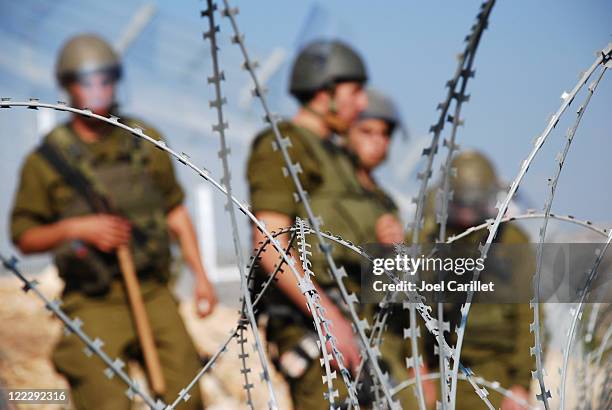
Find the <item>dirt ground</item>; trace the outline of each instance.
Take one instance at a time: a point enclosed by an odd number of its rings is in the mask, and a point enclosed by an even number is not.
[[[66,381],[55,371],[49,359],[53,347],[63,331],[61,323],[46,310],[41,300],[32,294],[25,294],[21,289],[21,282],[16,278],[3,275],[0,279],[0,360],[0,386],[7,388],[68,388]],[[219,359],[214,367],[201,379],[200,384],[208,409],[214,410],[243,408],[246,400],[246,393],[242,386],[244,382],[240,369],[237,343],[232,341],[227,350]],[[181,305],[181,313],[191,334],[202,356],[211,356],[229,336],[238,318],[237,309],[219,305],[213,314],[205,319],[196,318],[192,300],[185,300]],[[259,376],[261,369],[253,348],[252,334],[249,334],[248,348],[250,349],[249,365],[252,369],[250,381],[256,385],[252,391],[253,401],[256,408],[267,408],[267,391]],[[50,300],[59,296],[63,286],[54,269],[50,268],[37,276],[42,291]],[[272,376],[280,406],[284,409],[291,408],[286,388],[280,376],[273,371]],[[25,405],[21,408],[34,409],[65,409],[63,405]],[[136,366],[129,366],[132,376],[142,378],[142,373]],[[142,408],[136,402],[133,408]],[[84,354],[84,360],[99,360],[95,358],[87,359]],[[0,399],[0,410],[3,407]]]

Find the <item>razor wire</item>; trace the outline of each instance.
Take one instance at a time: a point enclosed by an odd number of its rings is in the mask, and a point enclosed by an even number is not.
[[[580,90],[598,66],[607,64],[612,56],[612,44],[609,44],[606,48],[600,51],[595,61],[591,66],[581,77],[579,81],[570,93],[564,93],[562,105],[549,121],[545,129],[535,141],[534,147],[523,162],[517,175],[511,183],[509,191],[504,200],[496,204],[498,212],[493,224],[488,226],[489,233],[485,243],[479,245],[480,255],[485,260],[492,242],[497,233],[501,220],[508,208],[510,202],[533,160],[562,115]],[[461,323],[457,330],[457,343],[455,349],[455,356],[459,359],[465,331],[465,327],[474,292],[468,291],[466,303],[461,306]],[[541,393],[536,394],[536,398],[544,403],[545,409],[549,409],[548,400],[551,396],[549,391],[545,388],[541,366],[537,366],[538,368],[534,374],[538,381]],[[456,394],[457,379],[459,364],[458,359],[454,364],[452,372],[452,378],[451,395],[454,401]],[[475,269],[472,280],[477,280],[481,270]],[[541,352],[535,349],[531,349],[531,354],[540,356]],[[536,325],[531,324],[530,329]]]
[[[210,39],[214,73],[208,81],[215,84],[216,100],[211,103],[211,107],[216,107],[218,114],[219,123],[212,128],[221,135],[222,149],[219,154],[223,161],[224,175],[224,181],[227,187],[227,196],[231,199],[231,191],[228,158],[229,151],[225,145],[224,129],[228,126],[223,121],[222,106],[226,100],[221,96],[220,83],[224,77],[218,66],[216,33],[219,29],[214,22],[214,13],[216,6],[211,0],[207,0],[208,8],[201,14],[208,17],[210,25],[210,31],[206,33],[204,37]],[[316,322],[323,317],[323,309],[320,305],[318,294],[312,294],[309,288],[308,293],[302,288],[302,293],[311,297],[308,306],[313,316],[317,332],[321,337],[321,327],[325,330],[326,336],[349,392],[349,396],[353,402],[357,403],[355,390],[350,380],[350,375],[347,369],[342,365],[342,358],[335,344],[335,340],[329,328],[329,322],[323,319],[321,323]],[[252,310],[249,293],[245,286],[244,296],[251,324],[259,350],[263,352],[256,328],[255,319]],[[235,215],[230,199],[227,204],[230,209],[235,248],[240,260],[242,260]],[[310,263],[307,258],[308,254],[305,243],[300,243],[300,257],[305,274],[301,280],[305,281],[312,273],[308,267]],[[335,374],[329,374],[329,361],[325,366],[327,383],[329,389],[328,400],[333,408],[335,394],[332,390],[332,381]],[[226,1],[224,15],[229,17],[235,32],[235,39],[240,39],[240,37],[234,16],[237,9],[231,10]],[[245,58],[245,67],[251,67],[244,45],[240,44]],[[252,72],[259,95],[263,97],[254,73]],[[269,386],[271,397],[273,397],[273,390],[269,378],[265,378]],[[324,343],[320,348],[325,359],[327,355]],[[262,366],[266,369],[267,363],[260,352]],[[248,380],[245,386],[247,393],[249,384]],[[247,369],[243,369],[246,380]],[[270,373],[265,369],[265,375]],[[241,336],[240,341],[244,340]]]
[[[604,237],[607,237],[609,229],[596,226],[589,220],[583,220],[577,219],[572,215],[568,215],[566,216],[549,213],[547,218],[559,221],[577,225],[596,233]],[[447,238],[446,243],[452,243],[475,232],[482,230],[489,227],[494,223],[494,219],[489,219],[481,224],[469,228],[459,234]],[[500,221],[500,223],[504,223],[522,220],[537,219],[542,219],[547,216],[543,213],[538,213],[531,211],[527,213],[519,215],[503,217]]]
[[[299,163],[293,163],[287,149],[291,144],[290,139],[282,136],[278,127],[277,119],[269,109],[264,90],[261,86],[255,71],[256,65],[250,58],[244,42],[244,36],[240,31],[235,17],[238,13],[238,8],[231,8],[227,0],[223,0],[225,7],[223,15],[228,18],[233,30],[232,42],[239,47],[244,59],[243,68],[248,71],[254,86],[253,95],[258,98],[265,113],[265,121],[271,125],[275,140],[273,147],[280,151],[286,164],[284,171],[285,177],[290,177],[296,187],[296,197],[303,205],[308,217],[308,221],[315,231],[319,247],[324,254],[331,271],[340,291],[343,300],[347,306],[356,331],[371,367],[384,393],[387,403],[391,409],[397,409],[400,405],[392,399],[383,374],[378,363],[377,357],[380,356],[380,352],[371,348],[365,333],[369,327],[366,319],[360,321],[355,308],[359,298],[353,293],[349,294],[343,283],[343,279],[347,274],[343,267],[338,268],[331,255],[331,247],[324,239],[320,231],[320,220],[314,215],[306,194],[297,175],[301,170]]]
[[[432,136],[429,146],[423,150],[422,155],[426,157],[425,170],[417,174],[417,179],[421,181],[417,197],[413,200],[416,204],[416,208],[413,221],[410,225],[412,236],[412,250],[416,252],[418,248],[420,229],[423,223],[428,184],[432,174],[433,162],[438,150],[440,136],[446,122],[451,122],[453,126],[450,140],[444,140],[448,149],[447,162],[443,167],[445,184],[442,194],[443,211],[439,219],[441,226],[440,233],[445,235],[446,213],[446,204],[450,195],[448,185],[448,177],[450,173],[450,162],[454,149],[458,147],[454,142],[458,126],[464,121],[460,119],[461,105],[469,100],[469,95],[465,94],[468,80],[475,74],[472,68],[476,51],[483,33],[487,26],[489,16],[496,0],[490,0],[480,6],[480,10],[476,18],[477,22],[472,26],[470,32],[466,38],[467,43],[463,53],[459,55],[457,67],[453,76],[446,84],[448,88],[445,100],[437,106],[440,111],[437,122],[429,128]],[[389,292],[380,304],[381,308],[374,320],[373,328],[379,332],[384,331],[386,321],[389,315],[385,313],[393,295]],[[413,357],[407,361],[414,365],[417,380],[420,380],[418,357],[414,356],[417,343],[415,339],[418,333],[418,323],[411,321],[411,327],[408,331],[411,336],[413,349]],[[438,346],[445,344],[443,332],[447,326],[443,319],[442,310],[438,304],[437,333],[436,335]],[[440,368],[443,375],[449,373],[448,364],[449,359],[446,349],[440,348],[438,353],[440,357]],[[417,393],[421,409],[424,405],[422,398],[423,393],[420,381],[417,385]],[[447,115],[453,100],[456,100],[455,116]],[[442,398],[448,397],[447,388],[441,384]],[[378,335],[372,333],[371,340],[381,340]],[[409,308],[411,317],[416,315],[411,311],[416,308],[411,304]],[[447,403],[444,399],[441,407],[445,410]],[[441,381],[446,380],[446,376],[442,376]],[[412,330],[413,325],[417,330]]]
[[[543,351],[540,330],[540,314],[539,310],[540,280],[543,258],[543,248],[545,241],[549,217],[557,186],[563,167],[576,132],[594,92],[606,71],[605,65],[596,79],[588,88],[587,95],[583,104],[578,107],[577,111],[577,116],[574,123],[567,131],[565,144],[561,153],[559,153],[555,159],[557,163],[556,171],[553,177],[548,179],[549,191],[544,204],[544,217],[539,232],[539,239],[536,254],[536,269],[533,280],[533,291],[534,295],[531,305],[533,309],[534,322],[530,330],[534,335],[535,346],[531,351],[535,355],[536,363],[536,377],[540,386],[542,394],[545,394],[543,367],[541,355]],[[563,408],[563,396],[561,402],[561,408]],[[564,93],[561,98],[567,97]]]
[[[139,386],[137,382],[131,379],[124,369],[125,364],[122,360],[118,358],[114,360],[107,355],[102,348],[104,342],[99,338],[92,339],[83,329],[83,321],[77,317],[71,319],[61,308],[61,300],[50,301],[37,287],[39,283],[35,280],[30,281],[21,273],[17,267],[17,259],[13,257],[9,259],[0,254],[0,259],[4,268],[8,270],[20,279],[24,285],[22,289],[25,293],[32,291],[38,298],[44,302],[46,308],[50,311],[63,322],[66,334],[74,333],[86,346],[84,352],[87,357],[91,357],[94,353],[108,366],[103,372],[109,380],[116,374],[129,387],[125,392],[126,396],[131,399],[138,393],[149,407],[155,410],[164,410],[166,406],[163,401],[159,399],[155,401]]]
[[[461,70],[459,77],[455,76],[452,82],[462,81],[456,101],[454,114],[447,117],[447,121],[453,123],[449,139],[444,139],[444,144],[447,148],[447,156],[441,168],[442,176],[442,186],[436,197],[436,204],[440,204],[440,210],[436,209],[436,216],[439,227],[438,243],[446,240],[446,229],[448,217],[448,205],[452,197],[452,192],[450,188],[451,164],[455,150],[460,149],[456,142],[457,128],[465,122],[461,117],[462,102],[467,102],[469,98],[465,93],[468,81],[476,73],[472,69],[476,50],[484,31],[488,24],[488,19],[495,1],[493,0],[483,4],[477,18],[478,22],[473,28],[473,32],[466,38],[468,45],[463,55],[462,64],[457,68]],[[441,409],[445,410],[449,403],[450,371],[450,361],[443,349],[438,349],[441,393]],[[450,331],[450,323],[443,321],[443,303],[439,301],[437,308],[439,333],[438,334],[438,345],[444,337],[444,331],[447,327]],[[415,235],[412,241],[418,240]]]
[[[564,410],[565,398],[565,387],[567,375],[567,371],[570,351],[578,321],[582,316],[585,301],[589,294],[591,284],[593,283],[597,276],[599,266],[612,241],[612,232],[610,232],[605,243],[602,248],[596,249],[595,254],[596,258],[592,267],[589,272],[587,279],[584,286],[581,290],[580,300],[572,316],[570,327],[563,352],[563,364],[561,370],[560,401],[560,408]]]
[[[308,307],[312,314],[314,319],[316,328],[320,338],[321,350],[324,360],[327,355],[325,346],[329,343],[333,357],[336,361],[343,379],[348,391],[350,401],[359,409],[355,387],[350,377],[350,373],[343,363],[342,355],[336,344],[336,339],[330,330],[331,321],[324,317],[325,310],[320,303],[320,297],[310,277],[315,276],[314,272],[310,269],[311,263],[308,258],[311,254],[310,249],[310,244],[306,241],[305,232],[305,222],[297,217],[296,222],[298,233],[298,239],[299,257],[302,263],[302,268],[304,272],[304,276],[299,280],[299,288],[305,296],[309,296]],[[327,375],[323,378],[330,387],[331,380],[335,378],[335,372],[328,374],[329,359],[325,365]],[[338,396],[337,391],[329,390],[328,400],[330,403],[330,409],[333,409],[334,398]],[[325,336],[324,340],[321,336]]]
[[[328,240],[346,248],[354,252],[369,262],[373,261],[373,257],[367,253],[364,249],[340,237],[328,232],[322,233],[322,235]],[[285,234],[294,233],[299,229],[295,226],[287,227],[272,233],[274,237]],[[480,383],[481,378],[472,374],[473,376],[462,374],[463,379],[469,382],[471,377],[473,382]],[[255,254],[259,254],[263,252],[265,248],[269,245],[268,241],[264,242],[261,242],[255,253]],[[309,235],[314,235],[315,233],[309,226],[303,225],[304,234]],[[403,382],[394,387],[393,387],[391,391],[393,395],[403,388],[404,383]],[[588,227],[593,227],[581,221],[568,218],[568,222],[576,223]],[[388,272],[384,272],[391,278],[396,278]],[[499,383],[496,384],[492,383],[500,388]]]
[[[244,258],[241,245],[234,205],[232,199],[231,176],[228,157],[230,153],[225,134],[228,124],[224,119],[222,106],[226,103],[226,98],[222,96],[221,83],[224,79],[224,75],[219,66],[216,33],[219,29],[214,20],[214,14],[216,7],[212,0],[207,0],[207,9],[201,12],[202,17],[207,16],[209,23],[209,31],[204,33],[204,39],[209,39],[213,69],[213,75],[208,78],[208,83],[214,85],[215,99],[209,102],[211,108],[215,108],[217,113],[217,123],[212,126],[212,130],[219,134],[221,148],[218,154],[222,162],[223,174],[221,182],[226,188],[226,200],[225,209],[229,214],[231,222],[233,243],[240,275],[243,302],[246,311],[244,315],[250,325],[252,330],[256,348],[263,371],[261,377],[266,383],[270,400],[268,405],[270,409],[277,409],[278,405],[270,377],[268,362],[258,330],[244,269]],[[244,387],[247,392],[248,404],[252,409],[250,390],[253,386],[248,380],[249,369],[243,368],[245,383]],[[246,367],[244,347],[244,323],[241,322],[239,342],[242,350],[241,357],[242,362]]]

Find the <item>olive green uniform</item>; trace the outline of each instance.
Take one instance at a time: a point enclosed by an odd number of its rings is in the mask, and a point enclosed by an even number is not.
[[[167,387],[163,400],[171,403],[199,369],[199,356],[178,313],[178,303],[168,288],[170,256],[166,214],[184,200],[184,192],[176,180],[172,164],[167,154],[146,142],[141,142],[124,130],[114,127],[98,141],[86,144],[78,137],[69,123],[58,127],[45,137],[44,144],[50,144],[76,169],[90,181],[96,192],[105,196],[132,224],[132,250],[146,309],[148,314]],[[60,245],[54,252],[60,275],[66,284],[63,294],[63,308],[70,317],[79,317],[83,322],[83,330],[93,338],[98,337],[104,342],[103,349],[112,358],[119,358],[124,361],[142,358],[116,256],[74,241]],[[39,149],[28,155],[23,166],[11,216],[11,233],[13,242],[17,244],[23,232],[38,226],[50,224],[66,218],[93,213],[88,201],[70,185]],[[77,409],[127,409],[131,406],[125,393],[126,385],[116,376],[109,380],[103,373],[105,366],[100,360],[87,358],[83,353],[83,344],[73,333],[61,338],[54,351],[52,359],[57,370],[66,376],[71,386],[73,400]],[[191,398],[183,407],[193,409],[203,408],[198,388],[190,390]],[[78,268],[79,258],[73,257],[75,246],[97,270]],[[138,126],[155,139],[162,139],[156,131],[136,121],[128,120],[129,125]]]
[[[534,320],[528,303],[475,303],[471,306],[467,322],[461,354],[461,363],[472,370],[476,375],[490,382],[498,381],[503,389],[518,385],[528,390],[531,382],[531,370],[536,366],[529,349],[533,342],[528,325]],[[503,258],[504,269],[511,272],[512,282],[516,286],[524,287],[535,268],[535,259],[529,257],[523,252],[515,255],[516,247],[508,246],[496,253],[496,257]],[[485,404],[476,394],[472,386],[466,381],[458,380],[456,410],[486,408]],[[521,245],[529,243],[528,237],[520,228],[513,224],[503,224],[500,229],[494,243],[509,245]],[[433,216],[434,202],[433,191],[429,191],[424,227],[421,233],[421,243],[433,243],[437,240],[438,227]],[[438,342],[428,331],[424,338],[426,360],[431,371],[435,371],[439,366],[438,357],[433,355],[434,347]],[[451,320],[451,336],[447,341],[453,346],[456,342],[456,334],[454,330],[460,318],[459,306],[445,303],[445,320]],[[454,243],[472,247],[477,250],[478,245],[486,240],[488,233],[486,229],[469,235]],[[495,408],[499,408],[504,397],[488,388],[489,394],[488,398]],[[449,225],[446,232],[448,237],[462,232]],[[489,256],[485,266],[493,262]],[[436,318],[437,304],[432,315]]]
[[[284,121],[279,126],[282,135],[290,139],[289,155],[294,163],[299,163],[302,171],[298,176],[307,193],[314,215],[322,218],[322,229],[359,245],[376,242],[375,227],[376,220],[383,214],[396,211],[394,205],[382,191],[365,191],[356,179],[354,166],[345,150],[307,130]],[[266,130],[255,138],[248,161],[247,176],[249,182],[251,203],[254,212],[273,211],[295,218],[308,219],[304,207],[294,199],[295,186],[290,177],[284,177],[282,170],[285,166],[281,153],[273,147],[275,139],[271,130]],[[268,316],[267,336],[273,359],[295,348],[307,336],[314,338],[312,320],[301,313],[282,292],[273,287],[266,299]],[[321,381],[322,372],[319,361],[312,358],[303,374],[291,378],[285,373],[296,409],[321,409],[329,405],[324,398],[325,388]],[[319,249],[314,234],[307,238],[313,251],[311,260],[316,282],[341,306],[340,294],[332,276],[328,271],[324,255]],[[361,257],[345,247],[336,244],[332,249],[332,255],[337,265],[345,267],[348,275],[344,283],[351,292],[359,291]],[[387,345],[388,351],[383,347],[383,359],[387,361],[393,378],[398,381],[408,378],[404,352],[390,335]],[[362,304],[358,313],[371,321],[373,307]],[[346,391],[339,376],[334,385],[340,392],[340,400],[344,399]],[[401,398],[405,403],[413,399],[409,396]]]

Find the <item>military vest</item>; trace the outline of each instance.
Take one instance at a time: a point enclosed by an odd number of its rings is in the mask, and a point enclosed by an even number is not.
[[[45,143],[50,144],[60,153],[69,166],[83,175],[97,194],[106,198],[114,210],[132,223],[132,239],[130,245],[136,270],[139,276],[154,276],[163,281],[168,279],[170,260],[169,238],[162,194],[147,169],[152,145],[126,134],[121,140],[113,158],[95,156],[66,124],[55,129],[47,136]],[[55,261],[61,277],[65,280],[67,289],[74,288],[91,294],[106,293],[113,277],[120,276],[119,264],[115,254],[101,252],[94,247],[79,241],[71,241],[60,245],[54,252]],[[75,191],[72,195],[67,195],[60,208],[58,219],[62,219],[96,213],[87,198]]]

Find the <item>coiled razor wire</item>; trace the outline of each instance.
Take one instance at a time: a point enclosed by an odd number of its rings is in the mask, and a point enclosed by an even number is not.
[[[188,392],[207,371],[212,368],[221,354],[226,351],[228,345],[233,338],[238,336],[239,326],[230,332],[230,336],[212,356],[191,383],[183,391]],[[327,239],[350,249],[365,258],[371,261],[372,257],[365,253],[362,248],[329,233],[322,233]],[[598,366],[612,336],[612,325],[605,334],[594,356],[593,362]],[[491,388],[523,405],[521,399],[512,396],[512,392],[502,388],[497,382],[488,382],[476,377],[477,382]],[[596,228],[588,221],[581,221],[571,217],[559,217],[552,214],[551,218],[557,218],[562,221],[578,224],[604,236],[603,230]],[[277,267],[253,302],[254,308],[259,302],[268,284],[280,270],[283,261],[281,257],[281,261]],[[296,227],[292,226],[272,233],[274,237],[284,234],[292,234],[289,244],[290,247],[295,237]],[[252,260],[256,260],[266,249],[271,242],[269,238],[260,243],[258,248],[253,253]],[[415,378],[400,383],[391,390],[393,395],[415,383]],[[502,223],[517,219],[542,218],[543,214],[530,214],[506,219]],[[57,312],[62,302],[52,302],[56,309],[52,311],[68,326],[72,326],[65,321],[67,317]],[[16,267],[15,260],[9,261],[3,258],[3,263],[6,268],[12,271],[21,278],[20,273],[14,272],[10,266]],[[166,407],[161,403],[153,409],[173,409],[179,404],[181,396],[173,404]],[[29,283],[26,278],[25,282],[24,291],[35,288],[38,283],[34,280]],[[436,373],[423,376],[425,380],[436,379],[440,375]],[[304,234],[315,234],[305,225],[303,229]],[[82,322],[76,317],[73,321],[80,329]],[[249,275],[253,275],[256,264],[251,264]],[[38,297],[47,303],[50,303],[44,296],[39,294],[36,288]],[[85,344],[89,346],[88,341],[92,339],[87,337],[81,338]],[[91,351],[98,355],[98,349],[90,348]],[[94,342],[93,345],[101,345],[102,342]],[[113,362],[109,357],[105,363]],[[465,375],[460,375],[461,379],[466,380]],[[147,404],[151,403],[143,396]],[[140,394],[138,390],[134,389],[135,393]],[[448,242],[453,242],[451,237]],[[113,368],[113,371],[120,372]]]
[[[231,331],[229,337],[215,353],[183,391],[188,392],[210,368],[212,369],[216,361],[221,354],[226,351],[228,345],[234,337],[242,337],[238,334],[244,330],[243,318],[245,309],[243,304],[241,311],[238,313],[241,315],[238,321],[238,325]],[[274,272],[270,276],[267,282],[264,284],[262,292],[256,296],[253,302],[253,310],[257,306],[269,284],[282,269],[284,262],[282,256]],[[265,245],[262,241],[262,246],[256,250],[251,258],[251,263],[248,267],[249,271],[249,278],[252,278],[257,267],[256,261],[261,253],[265,250],[265,246],[271,242],[266,238]],[[295,235],[291,236],[288,247],[281,255],[285,255],[294,241]],[[242,365],[241,372],[244,372],[247,368],[245,361],[239,356]],[[250,388],[246,389],[247,395],[247,405],[252,406],[248,402],[250,398]],[[180,395],[171,407],[173,408],[177,405],[181,398]],[[240,343],[241,349],[244,343]],[[245,384],[249,384],[248,379]],[[241,355],[246,353],[240,352]],[[248,356],[245,356],[245,360]]]
[[[342,278],[347,275],[344,269],[336,267],[331,256],[329,245],[324,242],[319,229],[319,221],[314,216],[306,199],[306,195],[299,182],[297,175],[300,169],[299,165],[291,162],[286,149],[290,142],[287,138],[282,138],[278,130],[276,120],[269,110],[256,76],[254,72],[255,64],[250,61],[243,41],[243,36],[239,33],[234,16],[237,14],[237,9],[230,9],[226,0],[224,14],[230,19],[235,33],[233,42],[239,44],[245,58],[244,66],[251,75],[255,84],[254,94],[260,99],[266,113],[266,120],[272,125],[277,143],[277,148],[280,148],[284,159],[287,164],[286,173],[292,177],[297,187],[297,197],[303,201],[310,221],[314,226],[321,248],[325,255],[340,289],[344,300],[348,307],[354,324],[367,356],[376,381],[380,386],[390,407],[397,408],[399,403],[393,401],[390,395],[383,375],[377,362],[374,358],[380,355],[379,349],[372,349],[365,339],[365,332],[368,328],[367,320],[359,320],[353,305],[358,302],[356,295],[348,293],[342,282]],[[38,100],[32,99],[27,103],[10,103],[10,99],[3,99],[0,107],[25,106],[35,109],[40,107],[57,109],[95,118],[125,129],[138,137],[142,137],[177,158],[182,163],[193,169],[223,193],[228,194],[227,190],[211,178],[208,171],[198,169],[184,152],[180,155],[167,147],[163,141],[156,141],[145,135],[140,128],[132,128],[120,123],[118,117],[107,118],[94,114],[89,110],[80,110],[67,106],[63,103],[53,104],[40,104]],[[257,228],[270,238],[269,234],[264,227],[250,212],[245,205],[238,202],[230,193],[231,201],[254,222]],[[433,332],[432,320],[427,307],[419,302],[419,312],[426,321],[428,326]],[[280,245],[272,240],[273,245],[278,251],[282,252]],[[286,259],[291,269],[295,270],[290,259]],[[272,397],[270,408],[275,404]],[[222,123],[220,133],[225,128]],[[282,254],[282,258],[288,258],[286,254]],[[262,350],[260,345],[259,351],[261,356]]]
[[[556,189],[564,164],[578,127],[594,92],[606,71],[605,65],[601,70],[600,74],[592,84],[588,88],[587,95],[584,102],[577,110],[577,117],[572,127],[569,128],[566,135],[566,142],[562,152],[556,157],[557,166],[556,171],[553,177],[548,179],[549,189],[548,195],[544,205],[545,216],[539,231],[539,239],[536,254],[536,271],[534,275],[533,282],[534,296],[532,305],[534,318],[533,326],[531,330],[534,334],[535,345],[533,351],[536,357],[536,376],[541,388],[544,393],[544,383],[542,371],[542,363],[541,358],[542,346],[539,321],[540,317],[539,306],[540,282],[540,276],[542,267],[543,253],[543,247],[545,242],[547,227]],[[564,386],[567,368],[565,360],[562,372],[562,387]],[[564,389],[561,389],[561,408],[563,408],[564,398]],[[568,344],[572,342],[568,337]],[[567,97],[564,93],[561,98]]]
[[[374,258],[365,252],[362,248],[351,243],[341,238],[330,233],[321,233],[325,238],[349,249],[365,259],[371,262]],[[487,387],[493,386],[493,390],[497,391],[511,398],[521,405],[524,403],[521,398],[513,397],[511,392],[504,394],[505,389],[500,386],[498,382],[481,382],[482,378],[474,376],[474,383],[483,384]],[[564,217],[554,216],[551,218],[566,222],[577,224],[605,236],[601,229],[595,227],[588,221],[581,221],[571,217]],[[503,222],[508,222],[519,219],[526,219],[543,218],[543,214],[529,214],[510,218],[505,218]],[[415,384],[415,378],[410,382],[402,382],[395,386],[390,390],[394,396],[402,389]],[[280,235],[296,232],[298,228],[293,226],[271,233],[276,237]],[[259,254],[263,252],[268,243],[261,242],[255,253]],[[304,234],[309,235],[316,233],[306,226],[304,228]],[[432,377],[424,376],[426,380],[439,378],[439,376]],[[467,375],[459,375],[464,380],[468,380]],[[452,243],[453,239],[449,239],[446,243]],[[487,225],[483,225],[482,229]]]
[[[336,339],[330,331],[330,326],[331,322],[324,317],[325,310],[320,303],[320,297],[310,277],[315,276],[314,272],[310,269],[311,263],[308,258],[311,254],[310,249],[310,244],[306,241],[305,232],[305,223],[300,218],[296,218],[296,223],[298,231],[298,239],[299,255],[304,273],[303,277],[299,279],[298,285],[303,294],[307,297],[308,303],[308,307],[312,314],[320,341],[319,341],[326,373],[324,379],[329,388],[328,399],[333,410],[334,399],[338,396],[338,392],[333,390],[332,379],[335,379],[335,372],[329,373],[329,359],[325,364],[325,359],[327,355],[326,348],[327,343],[329,343],[333,357],[336,361],[341,373],[344,382],[347,387],[350,401],[358,408],[357,394],[349,372],[344,365],[342,355],[336,344]]]
[[[607,64],[612,57],[612,44],[609,44],[606,48],[600,51],[594,63],[581,77],[578,83],[571,92],[563,94],[563,102],[560,108],[551,118],[545,129],[535,141],[534,147],[526,159],[522,162],[519,172],[510,185],[509,191],[504,200],[496,204],[498,212],[493,224],[488,226],[489,233],[485,243],[480,245],[481,258],[486,259],[490,246],[498,231],[500,222],[508,208],[509,204],[531,163],[562,115],[580,90],[590,77],[597,67]],[[544,403],[545,409],[549,409],[548,400],[551,396],[550,391],[546,389],[543,376],[543,369],[540,349],[532,348],[530,353],[536,357],[536,370],[533,375],[539,383],[540,393],[536,394],[536,398]],[[467,319],[474,292],[468,291],[466,303],[461,306],[461,321],[457,331],[457,343],[455,349],[455,357],[459,358],[463,341]],[[456,395],[456,391],[459,362],[455,360],[452,372],[451,394],[453,402]],[[536,321],[529,326],[532,333],[539,324],[538,315],[534,315]],[[472,280],[478,280],[480,270],[475,269]],[[529,303],[535,309],[537,303]]]
[[[453,123],[450,139],[443,142],[448,147],[448,154],[445,163],[441,168],[445,176],[439,201],[442,206],[441,212],[437,220],[440,224],[440,234],[443,242],[445,233],[447,214],[447,204],[452,193],[449,189],[450,163],[454,150],[458,147],[455,142],[455,138],[458,127],[464,122],[460,117],[462,103],[469,101],[469,95],[465,94],[468,80],[475,75],[472,68],[475,55],[483,33],[486,28],[495,0],[489,0],[481,5],[476,22],[471,28],[470,34],[466,38],[467,43],[463,53],[459,57],[458,64],[454,75],[447,83],[448,90],[445,100],[437,106],[441,112],[436,123],[430,127],[432,138],[429,146],[423,150],[422,155],[426,157],[425,170],[417,174],[417,178],[421,181],[417,197],[413,201],[417,204],[413,220],[409,227],[412,233],[412,253],[418,252],[419,234],[423,223],[428,184],[432,174],[433,162],[438,149],[440,136],[447,121]],[[413,357],[407,360],[408,366],[414,368],[417,384],[417,395],[421,409],[425,408],[422,386],[420,382],[420,363],[418,358],[416,337],[419,333],[414,304],[410,303],[410,329],[405,333],[411,336],[412,351]],[[450,372],[449,363],[450,357],[446,349],[439,348],[441,379],[442,408],[445,409],[448,404],[448,376]],[[382,333],[385,328],[385,323],[389,316],[387,312],[393,293],[388,292],[380,303],[380,309],[374,321],[373,329]],[[438,304],[437,332],[436,336],[439,347],[445,345],[444,332],[449,330],[448,323],[444,322],[442,304]],[[454,115],[447,115],[453,100],[456,102]],[[381,341],[380,334],[373,333],[370,340]],[[480,395],[478,388],[477,393],[482,397],[489,408],[491,407],[486,398]]]

